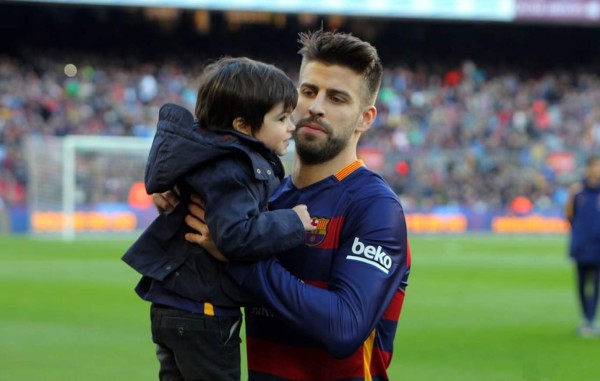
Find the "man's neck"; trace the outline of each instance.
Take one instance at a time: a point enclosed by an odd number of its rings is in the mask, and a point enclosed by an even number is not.
[[[337,156],[327,162],[319,164],[310,164],[302,163],[300,159],[296,155],[294,158],[294,162],[292,170],[292,182],[296,188],[305,188],[335,174],[358,159],[355,150],[354,151],[342,152]]]

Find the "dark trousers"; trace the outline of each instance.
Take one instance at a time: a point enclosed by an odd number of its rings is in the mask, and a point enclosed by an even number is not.
[[[152,339],[156,346],[157,357],[160,365],[159,374],[160,381],[240,381],[240,328],[243,317],[208,316],[164,307],[153,304],[151,308],[151,321]]]
[[[578,286],[578,293],[583,315],[588,322],[593,322],[596,314],[599,296],[600,270],[600,264],[582,264],[577,264]]]

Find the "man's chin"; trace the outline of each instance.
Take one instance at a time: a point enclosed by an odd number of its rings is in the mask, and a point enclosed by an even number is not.
[[[301,162],[305,164],[312,165],[321,164],[331,159],[332,155],[324,150],[322,146],[318,145],[304,145],[302,146],[296,145],[296,152]]]
[[[318,155],[324,148],[324,143],[318,139],[312,138],[297,138],[295,142],[296,150],[303,152],[305,152],[310,155]]]

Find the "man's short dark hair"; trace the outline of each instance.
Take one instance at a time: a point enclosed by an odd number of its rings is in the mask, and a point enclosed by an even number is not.
[[[266,114],[278,103],[283,102],[284,110],[291,112],[295,108],[298,98],[297,89],[292,80],[281,70],[272,65],[257,61],[244,57],[238,58],[224,57],[206,67],[201,76],[195,110],[195,115],[201,126],[210,129],[230,129],[234,119],[241,117],[251,128],[253,134],[259,130]]]
[[[383,68],[376,49],[370,44],[350,34],[327,31],[321,29],[313,32],[299,33],[299,41],[302,46],[298,53],[303,56],[303,65],[307,62],[316,61],[331,65],[337,65],[349,68],[358,74],[363,76],[366,85],[366,89],[363,100],[366,104],[374,104],[381,84],[381,80],[383,72]]]

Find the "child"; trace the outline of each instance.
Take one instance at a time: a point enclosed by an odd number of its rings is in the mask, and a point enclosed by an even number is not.
[[[197,245],[186,242],[184,236],[188,229],[184,221],[191,193],[200,194],[206,203],[205,218],[217,246],[226,257],[240,261],[255,261],[304,244],[305,230],[314,230],[306,206],[300,204],[292,209],[268,211],[268,197],[278,186],[284,174],[282,163],[277,156],[286,154],[294,126],[290,118],[297,101],[297,90],[291,80],[280,70],[270,65],[244,58],[223,58],[207,67],[202,74],[195,111],[196,123],[190,112],[180,106],[167,104],[160,109],[158,126],[150,152],[145,175],[147,193],[158,193],[177,188],[182,201],[171,212],[160,214],[123,256],[123,260],[143,275],[135,290],[142,298],[151,302],[151,329],[160,365],[159,376],[160,380],[240,380],[240,365],[239,332],[242,318],[239,307],[249,300],[224,271],[225,264],[216,260]]]

